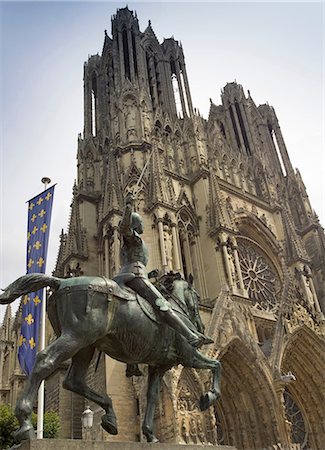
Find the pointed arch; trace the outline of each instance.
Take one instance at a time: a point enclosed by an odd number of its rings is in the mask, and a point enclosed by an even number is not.
[[[149,196],[148,193],[148,186],[146,182],[142,179],[140,184],[137,186],[135,207],[135,211],[143,214],[145,209],[148,202],[147,200]],[[140,171],[134,163],[130,168],[128,172],[127,181],[124,185],[123,192],[124,199],[128,192],[134,192],[134,188],[137,184],[140,175]],[[147,218],[146,214],[142,219],[146,222],[148,218]]]
[[[278,241],[276,237],[272,231],[259,217],[252,213],[244,212],[237,215],[235,221],[241,235],[251,239],[254,241],[267,252],[272,254],[277,255],[281,252],[281,248]],[[277,265],[277,260],[275,259],[272,261]]]
[[[160,114],[155,114],[154,123],[155,134],[161,137],[162,131],[163,130],[162,123],[163,123],[163,119]]]
[[[91,126],[92,136],[96,136],[98,132],[99,126],[98,119],[99,121],[98,106],[98,93],[99,89],[98,82],[98,74],[97,70],[93,69],[91,76],[90,82],[91,86]]]
[[[163,57],[163,53],[158,41],[153,31],[149,25],[144,34],[142,41],[142,46],[144,50],[144,60],[146,67],[147,76],[148,80],[150,97],[151,97],[152,105],[153,110],[156,110],[158,105],[163,103],[162,96],[162,84],[164,81],[164,71],[162,65]]]
[[[92,137],[87,138],[84,144],[84,146],[82,150],[81,149],[81,154],[85,157],[89,152],[89,150],[92,154],[94,159],[97,152],[97,150],[93,137],[91,136]]]
[[[162,59],[164,55],[161,47],[151,27],[147,27],[147,28],[143,34],[141,40],[142,46],[146,52],[158,55],[159,58]]]
[[[322,448],[324,441],[324,431],[321,424],[325,423],[324,392],[325,357],[324,353],[325,339],[317,334],[306,326],[304,324],[290,336],[282,352],[281,367],[281,371],[284,373],[292,372],[296,379],[287,386],[287,390],[300,411],[304,421],[306,435],[306,440],[310,448]],[[292,436],[294,439],[294,433],[292,430]],[[304,442],[296,442],[302,444]]]
[[[266,366],[261,364],[244,342],[238,339],[234,339],[227,348],[220,360],[223,368],[222,385],[222,400],[218,402],[215,407],[216,420],[219,425],[218,437],[223,445],[232,445],[238,448],[258,449],[280,442],[276,413],[278,409],[278,400],[274,389],[271,383],[271,376]],[[273,430],[270,434],[267,430]]]
[[[180,129],[178,128],[176,128],[175,131],[175,137],[180,140],[182,139],[182,133]]]
[[[200,268],[198,257],[199,259],[199,251],[198,247],[199,243],[197,238],[198,232],[198,222],[195,213],[188,200],[184,191],[182,197],[187,204],[181,206],[176,215],[176,219],[178,234],[178,238],[180,255],[180,259],[184,276],[187,279],[191,273],[194,277],[194,283],[196,286],[199,281]]]
[[[198,224],[197,217],[191,202],[190,201],[184,189],[182,189],[180,193],[176,203],[179,209],[177,214],[179,215],[180,211],[185,208],[186,210],[186,214],[188,214],[190,218],[191,221],[195,224],[196,224],[196,228],[198,229]]]

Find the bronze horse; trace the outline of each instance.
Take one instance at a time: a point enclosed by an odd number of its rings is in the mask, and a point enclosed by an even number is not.
[[[38,353],[34,367],[16,406],[15,413],[19,421],[20,427],[15,436],[16,443],[34,438],[34,431],[31,421],[31,414],[38,389],[42,381],[49,376],[65,361],[71,358],[71,363],[63,384],[64,388],[77,393],[101,406],[105,411],[101,421],[102,426],[109,434],[117,434],[117,424],[111,398],[105,394],[97,393],[86,384],[85,377],[94,353],[96,349],[119,361],[129,364],[145,364],[149,365],[148,372],[147,404],[142,429],[148,442],[158,442],[153,430],[154,413],[161,379],[165,372],[174,366],[180,364],[186,367],[212,370],[212,388],[201,396],[199,407],[203,411],[210,407],[220,395],[220,362],[205,356],[187,342],[185,338],[159,320],[159,314],[145,301],[128,289],[122,289],[115,281],[102,277],[90,276],[62,279],[41,274],[29,274],[21,277],[7,287],[0,296],[0,304],[10,303],[20,296],[37,290],[49,286],[52,292],[48,299],[47,313],[57,337],[48,347]],[[188,317],[188,309],[192,310],[193,302],[189,296],[196,294],[184,280],[174,280],[170,285],[172,307],[194,331],[195,327]],[[199,329],[204,325],[196,324]]]

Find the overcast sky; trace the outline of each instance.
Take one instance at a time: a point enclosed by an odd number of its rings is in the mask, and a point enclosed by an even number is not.
[[[26,251],[27,201],[42,190],[41,177],[48,176],[57,184],[53,209],[47,273],[51,273],[55,265],[61,228],[67,229],[73,182],[76,176],[77,134],[83,130],[83,64],[91,54],[101,53],[105,28],[111,35],[111,17],[119,7],[126,7],[124,2],[2,2],[1,6],[1,136],[0,189],[1,212],[0,231],[0,287],[4,287],[26,271]],[[227,83],[235,80],[249,90],[256,104],[270,103],[275,109],[293,166],[300,168],[312,205],[321,219],[321,223],[325,225],[324,125],[324,3],[278,2],[240,3],[202,2],[128,2],[129,8],[137,11],[141,32],[145,29],[149,19],[159,41],[172,36],[182,42],[194,106],[207,118],[209,109],[209,97],[216,104],[220,103],[220,91]]]

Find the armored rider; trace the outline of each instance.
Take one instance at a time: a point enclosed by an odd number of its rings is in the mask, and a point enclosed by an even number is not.
[[[187,326],[175,313],[172,309],[169,303],[148,279],[146,267],[148,260],[148,250],[140,235],[143,233],[143,222],[141,216],[133,211],[134,197],[131,192],[126,196],[125,203],[124,214],[119,227],[120,234],[123,238],[123,242],[121,248],[121,270],[114,279],[118,282],[122,282],[149,302],[155,309],[160,311],[161,318],[171,327],[177,332],[184,336],[191,345],[197,348],[205,344],[208,344],[214,341],[200,333],[196,333],[190,330]]]

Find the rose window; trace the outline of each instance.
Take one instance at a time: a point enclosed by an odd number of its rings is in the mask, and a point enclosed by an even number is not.
[[[256,246],[249,242],[240,241],[238,244],[238,249],[242,274],[245,287],[251,300],[253,301],[256,308],[266,311],[274,311],[276,304],[276,296],[280,289],[280,281],[275,268],[266,256]]]

